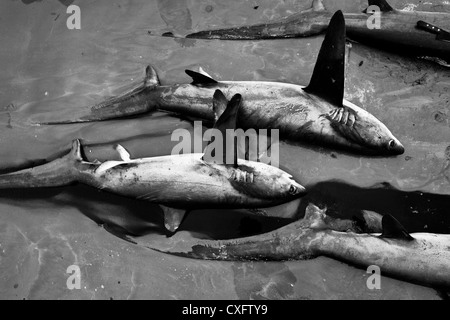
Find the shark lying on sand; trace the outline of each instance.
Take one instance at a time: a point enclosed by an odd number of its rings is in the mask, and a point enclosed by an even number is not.
[[[294,222],[274,231],[245,238],[226,240],[189,240],[173,237],[160,246],[146,244],[145,246],[158,251],[181,256],[199,259],[240,261],[267,260],[300,260],[309,259],[319,256],[327,256],[360,267],[366,268],[372,265],[378,266],[383,274],[404,280],[437,288],[450,289],[450,235],[426,233],[416,233],[410,234],[390,215],[383,216],[380,225],[382,234],[360,234],[352,232],[345,232],[349,225],[340,226],[345,230],[337,231],[333,229],[337,226],[333,218],[326,216],[325,211],[309,203],[304,219]],[[370,219],[374,219],[372,212]],[[378,225],[371,220],[371,224]]]
[[[237,148],[223,141],[223,158],[221,162],[211,156],[214,150],[211,144],[206,147],[205,154],[197,153],[135,159],[131,159],[127,151],[119,145],[116,148],[123,161],[88,162],[82,158],[80,140],[74,140],[72,150],[65,156],[45,164],[11,173],[0,175],[0,189],[54,187],[67,185],[78,182],[120,195],[160,204],[165,214],[165,227],[173,233],[182,221],[186,211],[205,208],[254,209],[282,204],[298,198],[305,193],[305,188],[294,180],[291,175],[280,169],[260,162],[237,159]],[[238,93],[228,102],[219,90],[214,95],[214,105],[226,104],[225,108],[215,107],[222,112],[215,125],[216,130],[235,129],[237,115],[242,98]],[[233,152],[232,156],[227,158],[227,152]],[[233,163],[226,163],[231,158]]]
[[[147,67],[144,84],[132,91],[94,106],[80,109],[69,119],[47,122],[40,124],[71,123],[104,120],[129,116],[152,111],[156,109],[212,121],[216,120],[211,100],[214,90],[220,89],[228,99],[240,92],[243,96],[243,102],[238,114],[238,127],[244,129],[278,129],[281,139],[344,148],[354,152],[382,155],[398,155],[404,153],[404,148],[384,124],[368,112],[350,102],[343,99],[344,93],[345,24],[342,12],[337,11],[330,23],[331,27],[328,31],[321,48],[310,83],[306,87],[289,83],[254,81],[217,81],[202,70],[198,72],[186,70],[187,74],[193,78],[193,83],[165,86],[161,85],[155,70],[151,67]]]

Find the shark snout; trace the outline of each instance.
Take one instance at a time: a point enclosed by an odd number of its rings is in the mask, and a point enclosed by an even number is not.
[[[291,178],[291,185],[289,189],[289,193],[294,196],[300,196],[298,197],[305,195],[307,192],[305,187]]]
[[[396,155],[400,155],[404,153],[405,151],[405,149],[403,145],[396,139],[391,139],[388,144],[388,149],[390,153]]]

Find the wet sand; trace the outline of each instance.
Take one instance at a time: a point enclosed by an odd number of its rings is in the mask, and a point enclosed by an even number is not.
[[[268,21],[309,8],[310,1],[287,2],[263,0],[256,2],[226,1],[142,1],[1,1],[0,10],[9,13],[0,22],[0,52],[0,168],[3,172],[48,161],[66,152],[73,138],[82,138],[88,160],[119,159],[112,145],[120,142],[135,158],[169,154],[175,143],[170,140],[170,133],[177,128],[192,129],[192,123],[160,112],[132,118],[85,124],[32,126],[33,121],[49,121],[133,88],[143,79],[145,65],[153,64],[163,84],[191,82],[184,70],[202,67],[218,80],[261,80],[308,84],[323,36],[303,39],[262,41],[208,41],[158,37],[166,31],[181,35],[205,29]],[[138,235],[145,241],[165,241],[161,211],[157,206],[104,193],[85,186],[45,189],[0,191],[0,299],[184,299],[441,299],[436,290],[384,277],[381,290],[369,290],[366,285],[368,274],[364,271],[327,258],[281,263],[260,262],[234,263],[192,260],[160,254],[120,239],[124,233]],[[369,111],[382,121],[405,146],[406,152],[402,156],[385,158],[360,156],[330,149],[286,143],[280,145],[281,165],[311,190],[303,200],[268,210],[276,218],[256,218],[243,211],[195,211],[188,217],[180,235],[187,237],[228,238],[267,231],[301,217],[309,201],[328,207],[331,215],[351,218],[363,209],[394,214],[410,232],[429,232],[450,233],[450,78],[450,69],[425,61],[397,56],[352,42],[347,62],[345,98]],[[419,10],[450,12],[450,6],[444,1],[433,1],[433,5],[410,1],[391,1],[397,9],[412,8]],[[357,12],[365,8],[364,1],[324,0],[327,9]],[[81,7],[81,30],[68,30],[66,7],[72,3]],[[68,266],[80,265],[82,289],[70,291],[66,285]]]

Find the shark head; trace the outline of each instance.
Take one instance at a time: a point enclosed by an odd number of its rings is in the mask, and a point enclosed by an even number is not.
[[[338,134],[338,141],[343,142],[341,138],[365,151],[374,151],[378,154],[383,154],[398,155],[404,153],[404,148],[383,123],[371,114],[363,109],[345,100],[344,99],[345,63],[345,41],[346,35],[345,20],[341,11],[337,11],[333,16],[321,47],[310,83],[304,90],[308,93],[318,97],[332,106],[330,112],[323,116],[330,121],[330,125]]]
[[[279,168],[261,162],[238,159],[238,145],[234,143],[234,140],[229,141],[225,138],[220,140],[221,143],[212,142],[205,148],[205,152],[202,158],[209,166],[213,166],[222,176],[229,181],[233,188],[240,193],[247,204],[251,203],[256,206],[266,206],[284,203],[299,197],[305,193],[305,189],[302,185],[295,181],[291,175]],[[214,127],[218,136],[226,137],[226,130],[235,129],[238,112],[242,98],[240,94],[234,95],[229,102],[220,90],[216,90],[213,97],[213,106],[217,116],[217,120]],[[222,150],[218,152],[217,147]]]
[[[381,121],[371,114],[347,101],[344,101],[342,108],[335,109],[330,113],[328,117],[331,123],[331,126],[349,141],[368,151],[374,151],[378,154],[398,155],[403,154],[405,150],[402,144]]]
[[[366,116],[355,123],[355,131],[357,132],[360,142],[364,145],[371,149],[379,151],[386,154],[395,155],[399,155],[404,153],[405,149],[401,143],[390,131],[382,122],[377,119],[372,115],[368,113]]]
[[[285,203],[303,196],[306,192],[306,188],[299,183],[288,173],[276,167],[265,164],[260,162],[256,162],[240,160],[237,168],[227,168],[229,175],[229,180],[233,187],[240,192],[248,196],[252,199],[257,199],[262,202],[267,202],[272,204],[279,203]]]

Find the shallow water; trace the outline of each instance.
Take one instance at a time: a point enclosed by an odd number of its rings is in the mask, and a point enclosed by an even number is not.
[[[218,80],[272,80],[302,84],[308,83],[321,42],[321,36],[306,39],[232,42],[189,40],[159,37],[164,31],[182,35],[203,29],[253,23],[275,19],[308,8],[310,1],[172,1],[55,1],[22,1],[1,1],[0,12],[8,12],[0,20],[0,35],[0,170],[5,171],[46,162],[66,152],[73,138],[82,138],[88,160],[119,159],[112,146],[120,142],[135,158],[169,154],[175,142],[170,142],[170,133],[177,128],[193,129],[190,122],[158,112],[133,118],[85,124],[42,126],[31,126],[32,121],[49,121],[133,88],[141,81],[146,64],[154,65],[163,84],[184,83],[191,81],[183,70],[202,67]],[[175,298],[328,299],[343,298],[383,299],[440,298],[435,290],[384,277],[381,290],[366,289],[366,272],[327,258],[285,263],[233,263],[190,260],[157,253],[124,241],[120,236],[127,233],[140,236],[146,241],[164,241],[160,208],[156,206],[107,194],[84,186],[42,190],[13,190],[0,192],[0,298],[11,299],[68,298],[122,299],[129,298]],[[311,191],[303,200],[268,210],[276,218],[256,218],[240,211],[198,211],[191,214],[182,228],[181,236],[192,237],[231,238],[270,230],[302,216],[305,207],[309,201],[329,208],[329,214],[340,217],[354,217],[364,210],[393,214],[411,231],[450,233],[450,110],[450,70],[425,61],[397,56],[353,43],[349,53],[346,71],[346,99],[366,109],[382,121],[406,147],[405,155],[390,158],[362,157],[334,150],[282,143],[280,148],[283,167],[297,177]],[[389,2],[399,10],[418,3],[416,10],[450,11],[450,6],[444,1],[433,1],[433,5],[401,0]],[[67,30],[66,25],[66,6],[72,3],[81,7],[81,30]],[[363,1],[324,0],[328,10],[361,11],[365,6]],[[66,268],[74,263],[81,267],[82,290],[68,290]]]

